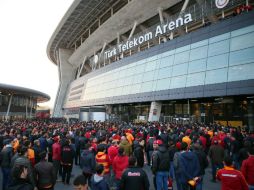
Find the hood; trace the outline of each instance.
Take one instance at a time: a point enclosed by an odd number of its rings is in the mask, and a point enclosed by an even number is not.
[[[197,159],[196,158],[196,154],[192,152],[188,151],[189,152],[184,152],[180,155],[185,159],[190,161],[191,160]]]
[[[105,156],[105,153],[103,152],[98,152],[96,156],[98,158],[103,157],[101,156]]]
[[[165,153],[167,150],[165,146],[159,146],[158,148],[158,152],[159,151],[163,153]]]
[[[92,177],[92,181],[95,185],[99,183],[103,180],[103,177],[96,174]]]
[[[126,140],[122,140],[121,143],[123,145],[127,145],[128,143],[128,141]]]
[[[89,150],[83,150],[82,154],[84,155],[88,155],[91,154],[91,151]]]

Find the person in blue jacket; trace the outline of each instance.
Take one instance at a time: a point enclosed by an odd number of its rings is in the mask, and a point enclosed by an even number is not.
[[[92,176],[91,183],[92,190],[109,190],[109,187],[104,177],[103,176],[103,172],[104,168],[103,165],[99,164],[100,165],[97,165],[95,169],[96,171],[96,173]]]

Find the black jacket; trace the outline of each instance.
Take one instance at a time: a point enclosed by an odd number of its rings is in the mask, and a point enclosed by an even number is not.
[[[147,175],[143,169],[138,167],[129,167],[123,172],[120,184],[120,189],[123,190],[149,190],[149,181]]]
[[[63,165],[71,165],[73,164],[73,160],[75,156],[75,152],[71,146],[70,145],[66,145],[62,147],[61,157],[61,161]]]
[[[169,153],[165,146],[159,146],[158,150],[153,153],[152,164],[152,169],[153,173],[156,173],[158,171],[169,171],[170,165],[170,160]]]
[[[208,161],[207,157],[204,151],[200,150],[194,150],[194,153],[196,153],[198,157],[200,165],[200,171],[199,175],[203,175],[205,174],[205,170],[209,164]]]
[[[89,174],[93,174],[95,171],[95,164],[96,166],[95,156],[93,152],[89,150],[83,150],[81,154],[80,162],[80,166],[83,172],[84,173]]]
[[[137,165],[142,168],[144,165],[144,154],[142,146],[138,144],[134,143],[134,155],[137,159]]]
[[[8,190],[31,190],[35,189],[33,187],[27,180],[23,179],[15,179],[9,186],[7,189]]]
[[[11,168],[11,159],[13,155],[13,150],[12,146],[8,145],[4,148],[3,149],[0,154],[0,164],[2,168]]]
[[[55,171],[53,167],[53,164],[44,160],[42,161],[41,161],[35,165],[35,169],[36,183],[38,188],[41,188],[50,186],[54,186],[54,185],[56,181],[56,175]]]

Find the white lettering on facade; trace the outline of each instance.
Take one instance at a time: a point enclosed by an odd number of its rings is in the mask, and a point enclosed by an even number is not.
[[[105,53],[104,54],[106,59],[107,59],[117,54],[117,53],[121,53],[137,46],[140,45],[145,42],[150,40],[155,37],[157,37],[160,35],[162,35],[171,31],[177,28],[189,23],[189,22],[193,21],[192,18],[191,13],[190,15],[189,13],[182,16],[181,16],[174,21],[170,21],[169,23],[162,25],[158,25],[155,30],[153,34],[153,32],[148,32],[140,36],[139,36],[120,44],[118,44],[117,48],[113,48],[112,50],[105,51]]]

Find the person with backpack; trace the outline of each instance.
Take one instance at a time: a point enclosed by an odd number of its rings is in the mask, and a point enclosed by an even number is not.
[[[154,150],[153,148],[153,144],[156,139],[153,134],[154,133],[150,133],[149,137],[148,137],[146,145],[147,159],[148,165],[151,165],[151,160],[152,154]]]
[[[156,142],[158,145],[158,149],[153,153],[152,160],[152,171],[155,175],[156,181],[156,190],[167,190],[168,186],[168,182],[170,165],[170,160],[169,153],[166,147],[161,140],[156,140]]]

